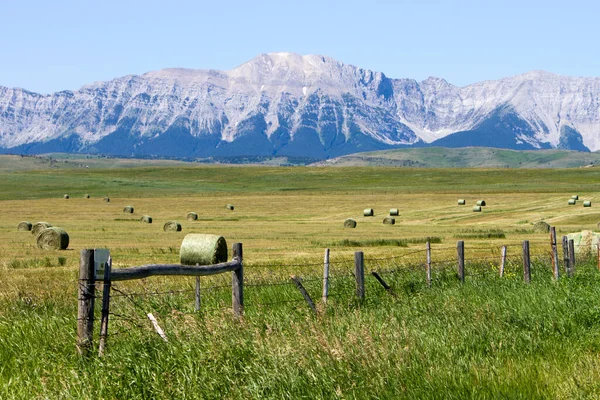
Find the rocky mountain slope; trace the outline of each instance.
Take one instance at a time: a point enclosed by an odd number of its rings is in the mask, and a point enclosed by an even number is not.
[[[19,89],[0,88],[0,152],[30,154],[49,152],[82,152],[114,155],[198,157],[219,156],[288,156],[325,158],[364,151],[433,144],[446,147],[487,146],[520,149],[562,148],[587,151],[600,149],[600,78],[565,77],[538,71],[496,81],[488,81],[458,88],[439,78],[430,78],[421,82],[408,79],[390,79],[382,73],[347,65],[330,58],[314,55],[302,56],[291,53],[273,53],[262,55],[230,71],[168,69],[93,83],[78,90],[42,95]]]

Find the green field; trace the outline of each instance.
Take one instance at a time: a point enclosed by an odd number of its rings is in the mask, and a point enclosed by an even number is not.
[[[548,234],[533,232],[533,223],[543,220],[556,227],[559,235],[597,227],[600,171],[596,169],[449,169],[358,167],[329,168],[313,167],[202,166],[177,163],[162,165],[138,161],[126,168],[103,168],[104,164],[84,166],[68,164],[63,168],[36,166],[33,158],[0,159],[0,398],[424,398],[597,398],[600,394],[600,308],[597,303],[600,279],[595,259],[579,258],[575,277],[554,282],[551,278]],[[186,233],[216,233],[244,245],[245,275],[245,317],[239,322],[231,317],[230,275],[202,279],[202,312],[194,313],[193,278],[154,278],[117,284],[118,293],[137,295],[114,297],[107,356],[81,361],[75,351],[77,276],[80,248],[110,248],[116,269],[150,263],[177,263],[179,247]],[[30,232],[16,232],[21,220],[47,221],[70,232],[70,246],[64,251],[41,251]],[[354,298],[353,257],[355,251],[364,250],[367,275],[366,299],[361,303]],[[319,302],[324,248],[331,247],[332,295],[326,308]],[[533,275],[531,286],[522,282],[521,241],[531,240]],[[468,277],[462,286],[455,277],[457,240],[465,240]],[[314,317],[288,277],[299,275],[321,311]],[[432,288],[424,285],[425,242],[430,238],[434,268]],[[168,343],[161,341],[144,315],[152,311],[170,339]],[[500,246],[509,246],[506,275],[499,279]],[[396,294],[391,297],[368,273],[378,270]],[[395,226],[381,224],[391,207],[401,209]],[[183,226],[182,232],[163,233],[162,224],[177,219]],[[470,210],[480,198],[488,203],[480,214]],[[358,222],[357,229],[344,229],[343,220],[352,217]],[[363,208],[375,208],[375,217],[362,217]],[[581,199],[575,207],[566,204],[573,193]],[[186,221],[188,211],[198,212],[199,221]],[[153,224],[139,223],[141,215],[153,216]],[[121,211],[129,204],[136,209],[132,215]],[[582,208],[582,200],[592,200],[592,208]],[[467,199],[465,207],[456,205],[459,198]],[[235,211],[226,210],[225,204],[235,204]]]

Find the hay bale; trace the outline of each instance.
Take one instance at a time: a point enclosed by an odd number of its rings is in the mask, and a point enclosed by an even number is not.
[[[226,240],[222,236],[207,234],[187,234],[182,242],[180,250],[180,261],[182,265],[209,265],[227,261],[228,253]]]
[[[592,205],[591,201],[588,200],[583,202],[583,207],[591,207]]]
[[[182,228],[181,224],[176,221],[169,221],[164,224],[163,229],[166,232],[177,232],[182,230]]]
[[[227,209],[233,211],[234,209],[234,205],[230,204],[227,204],[226,207]]]
[[[394,225],[395,223],[395,219],[391,217],[387,217],[383,219],[383,224],[386,225]]]
[[[125,208],[124,206],[123,212],[126,213],[134,213],[134,207],[132,206],[126,206]]]
[[[478,206],[474,206],[472,210],[474,212],[481,212],[482,208],[481,210],[481,206],[477,205]]]
[[[374,216],[374,210],[371,208],[366,208],[368,209],[364,209],[363,214],[365,216]]]
[[[466,205],[466,200],[464,199],[459,199],[458,201],[458,205]]]
[[[347,228],[355,228],[357,224],[357,222],[353,219],[349,218],[344,221],[344,227]]]
[[[477,201],[476,205],[479,206],[486,206],[486,204],[485,200],[480,200],[478,201]]]
[[[537,221],[533,226],[533,228],[534,232],[545,233],[549,233],[550,231],[550,225],[547,223],[543,221]]]
[[[190,221],[194,221],[198,220],[198,214],[194,212],[189,212],[187,215],[187,220]]]
[[[85,194],[84,197],[84,198],[89,199],[90,197],[90,195],[89,194]]]
[[[32,229],[32,225],[30,222],[26,221],[23,221],[19,223],[17,228],[19,232],[20,231],[31,231]]]
[[[63,250],[67,248],[69,244],[69,236],[65,230],[61,228],[57,227],[48,227],[50,228],[43,229],[36,238],[38,248],[48,250]]]
[[[151,224],[153,220],[151,216],[145,215],[141,217],[140,222],[145,223]]]
[[[571,199],[578,200],[579,200],[579,199],[578,195],[572,195]]]
[[[52,227],[53,226],[49,223],[45,222],[41,221],[43,222],[38,222],[34,224],[33,225],[31,231],[32,235],[36,236],[44,229]]]
[[[390,216],[398,216],[399,214],[399,209],[395,208],[390,209],[390,213],[389,211]]]
[[[567,238],[574,241],[574,245],[575,253],[582,257],[589,257],[597,255],[597,249],[598,241],[600,238],[600,234],[587,230],[579,232],[571,233],[567,235]]]
[[[64,199],[68,199],[71,197],[67,194],[64,194],[63,198],[64,196]]]
[[[597,225],[597,229],[600,230],[600,222],[598,222]]]
[[[574,205],[576,204],[576,200],[575,199],[571,199],[569,200],[568,201],[568,205]]]
[[[110,198],[108,197],[104,197],[103,201],[106,202],[110,202]]]

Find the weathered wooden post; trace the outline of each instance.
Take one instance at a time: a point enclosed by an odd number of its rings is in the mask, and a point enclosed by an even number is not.
[[[77,332],[77,348],[80,355],[87,356],[90,354],[93,344],[94,310],[95,288],[94,253],[93,249],[83,249],[80,254],[80,260],[78,294],[78,309]]]
[[[460,278],[461,283],[464,283],[465,279],[464,262],[464,241],[458,241],[457,244],[457,251],[458,267],[457,272],[459,280]]]
[[[555,227],[551,227],[550,230],[551,247],[552,257],[553,269],[554,279],[557,280],[559,279],[559,268],[558,253],[557,246],[556,231]]]
[[[200,311],[201,305],[200,285],[200,277],[196,275],[195,282],[195,310],[196,312]],[[200,264],[196,264],[197,267]]]
[[[570,270],[569,263],[569,252],[568,239],[567,235],[562,237],[563,256],[563,260],[565,272],[569,277],[569,268]]]
[[[501,253],[501,260],[499,276],[502,277],[503,277],[504,273],[506,260],[507,248],[506,246],[502,246]]]
[[[597,267],[600,272],[600,238],[597,243]]]
[[[530,261],[529,240],[525,240],[524,242],[523,240],[523,259],[524,277],[524,281],[529,284],[531,280]]]
[[[359,300],[363,300],[365,295],[364,280],[364,254],[361,250],[355,253],[355,269],[356,291],[356,295]]]
[[[427,286],[431,288],[431,248],[430,243],[428,240],[426,243],[426,274]]]
[[[101,315],[101,321],[100,334],[98,355],[101,357],[103,356],[105,351],[106,341],[108,334],[109,313],[110,309],[110,300],[111,280],[112,260],[109,256],[108,262],[104,265],[103,288],[102,306]]]
[[[324,305],[327,303],[329,284],[329,279],[330,257],[330,250],[328,247],[326,250],[325,248],[324,261],[323,277],[322,292],[322,302]]]
[[[317,310],[315,305],[312,299],[302,284],[301,278],[296,276],[291,276],[290,278],[300,292],[311,309],[313,313],[317,314]]]
[[[568,243],[569,251],[569,276],[572,278],[575,272],[575,266],[576,262],[574,246],[574,240],[570,239]]]
[[[239,261],[239,266],[236,270],[232,271],[232,302],[233,312],[235,317],[241,317],[243,313],[243,307],[244,303],[243,298],[243,252],[242,243],[233,243],[233,258]]]

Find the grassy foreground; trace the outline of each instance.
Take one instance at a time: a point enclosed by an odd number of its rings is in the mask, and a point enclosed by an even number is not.
[[[583,229],[595,229],[600,216],[594,208],[570,207],[565,204],[571,193],[595,201],[600,172],[593,169],[561,170],[443,170],[367,168],[298,168],[176,167],[117,169],[0,172],[0,398],[291,398],[597,398],[600,394],[600,309],[598,305],[600,276],[593,260],[579,262],[575,278],[553,282],[549,274],[547,234],[532,231],[532,223],[543,219],[556,226],[560,234]],[[107,356],[83,361],[75,353],[77,254],[81,248],[108,247],[118,268],[152,262],[177,262],[180,241],[189,232],[220,233],[232,242],[243,242],[246,264],[245,319],[234,322],[230,312],[229,275],[203,280],[203,313],[194,313],[191,279],[149,279],[116,286],[124,292],[142,294],[131,301],[122,296],[114,299]],[[301,275],[312,298],[320,299],[320,272],[324,247],[332,247],[332,296],[326,310],[314,317],[288,279],[291,274]],[[16,225],[22,220],[45,220],[66,229],[72,238],[68,251],[43,251],[36,248],[29,232],[16,232]],[[359,248],[365,251],[367,273],[377,269],[392,287],[397,297],[388,295],[371,276],[367,276],[367,299],[361,304],[353,298],[352,255]],[[520,242],[531,239],[534,265],[532,285],[523,284],[520,270]],[[460,238],[466,241],[467,270],[473,273],[462,286],[454,275],[455,244]],[[432,245],[435,268],[433,288],[424,287],[424,239],[435,238]],[[499,247],[508,244],[510,261],[505,278],[497,278]],[[165,344],[153,331],[145,315],[152,311],[170,339]],[[185,230],[172,234],[162,232],[162,223],[172,218],[181,221]],[[396,226],[382,226],[381,220],[393,206],[401,209]],[[470,205],[483,197],[488,204],[482,213],[472,213]],[[358,220],[357,229],[343,229],[342,222],[349,216]],[[201,220],[192,223],[183,219],[188,211],[198,211]],[[141,224],[138,218],[147,213],[155,219],[153,224]],[[375,218],[361,216],[365,207],[375,207]],[[122,207],[132,204],[136,210],[132,215],[123,214]],[[456,206],[457,198],[467,198],[468,207]],[[224,209],[229,202],[237,206],[234,212]],[[101,202],[104,195],[111,196],[111,203]]]

